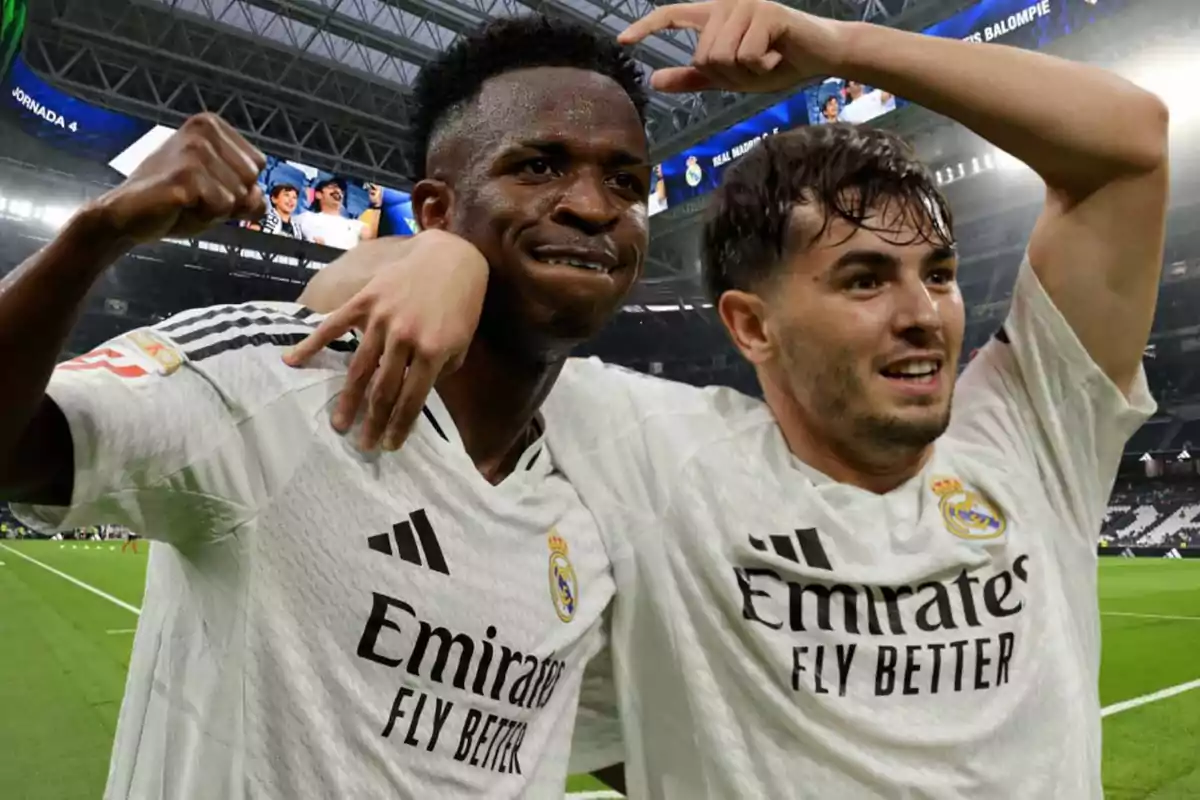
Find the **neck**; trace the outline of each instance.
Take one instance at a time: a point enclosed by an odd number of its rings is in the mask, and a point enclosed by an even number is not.
[[[281,211],[277,209],[276,212],[279,217],[283,222],[287,222],[290,220],[291,212]]]
[[[436,388],[454,422],[467,452],[479,470],[490,482],[497,483],[510,473],[529,441],[531,426],[542,402],[549,392],[563,365],[563,360],[520,359],[503,353],[477,336],[471,346],[461,368],[437,381]]]
[[[900,448],[893,446],[870,447],[864,453],[829,436],[829,425],[815,418],[798,403],[791,393],[759,374],[766,401],[792,454],[805,463],[837,482],[852,485],[877,494],[886,494],[918,475],[933,451],[932,445],[916,448]]]

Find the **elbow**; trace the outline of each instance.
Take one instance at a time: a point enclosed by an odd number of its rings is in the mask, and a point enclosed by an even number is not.
[[[1127,168],[1136,173],[1151,173],[1164,171],[1169,161],[1169,134],[1170,112],[1165,102],[1157,95],[1139,89],[1135,105],[1128,118],[1134,120],[1133,130],[1127,130],[1129,149],[1127,156]]]

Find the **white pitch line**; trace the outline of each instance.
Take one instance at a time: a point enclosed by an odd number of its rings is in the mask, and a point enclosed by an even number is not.
[[[1175,696],[1200,687],[1200,679],[1163,689],[1152,693],[1116,703],[1102,709],[1101,714],[1105,717]],[[0,544],[1,548],[49,572],[130,612],[140,616],[140,609],[121,600],[74,577],[6,545]],[[572,800],[615,800],[624,796],[613,791],[594,791],[590,792],[574,793],[567,796]],[[1175,617],[1163,615],[1137,615],[1121,612],[1103,612],[1108,615],[1139,616],[1155,618],[1196,620],[1196,617]]]
[[[600,790],[598,791],[593,791],[570,793],[566,795],[567,800],[620,800],[626,796],[611,790]]]
[[[1178,695],[1188,691],[1200,688],[1200,679],[1198,679],[1113,704],[1102,709],[1101,716],[1105,717]]]
[[[1171,620],[1194,621],[1200,622],[1200,616],[1188,616],[1166,615],[1150,614],[1127,612],[1101,612],[1101,616],[1114,616],[1135,618],[1156,619]]]
[[[128,611],[140,616],[140,609],[113,596],[74,577],[6,545],[0,544],[1,548],[51,573]]]
[[[137,629],[110,629],[105,632],[108,634],[128,634],[135,633]]]

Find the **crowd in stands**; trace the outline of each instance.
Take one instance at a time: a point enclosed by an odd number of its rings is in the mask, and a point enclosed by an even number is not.
[[[59,534],[53,535],[35,530],[14,516],[6,503],[0,503],[0,539],[48,539],[82,541],[96,541],[117,540],[125,538],[128,532],[123,527],[110,525],[93,526]]]
[[[1115,488],[1106,516],[1102,531],[1102,547],[1139,547],[1172,548],[1200,547],[1200,480],[1187,480],[1172,479],[1159,482],[1137,481],[1123,481]]]

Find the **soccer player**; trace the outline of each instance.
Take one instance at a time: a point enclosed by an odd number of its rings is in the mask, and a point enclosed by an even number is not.
[[[1096,539],[1123,445],[1154,409],[1141,365],[1160,278],[1167,199],[1166,110],[1158,99],[1099,69],[1005,47],[929,38],[866,24],[833,22],[761,0],[722,0],[660,7],[623,34],[625,44],[673,27],[699,32],[693,64],[656,73],[652,84],[663,91],[774,91],[832,73],[902,96],[962,123],[1030,165],[1046,183],[1046,201],[1019,271],[1008,320],[956,381],[964,324],[951,216],[929,172],[894,135],[845,125],[815,126],[768,138],[727,170],[704,233],[705,275],[722,320],[760,378],[765,404],[726,390],[699,390],[587,361],[569,361],[546,406],[551,450],[607,533],[618,585],[612,648],[633,796],[649,798],[1101,798]],[[1037,99],[1045,92],[1067,100],[1051,108]],[[435,262],[441,275],[454,263],[449,251]],[[398,281],[399,266],[373,282]],[[1138,110],[1116,120],[1112,107]]]
[[[119,526],[115,526],[120,530],[123,540],[121,551],[124,554],[128,548],[132,547],[133,553],[138,555],[138,540],[140,537],[127,528]]]
[[[255,182],[264,158],[223,121],[209,114],[191,119],[123,184],[80,212],[51,243],[0,284],[0,353],[6,389],[0,398],[0,496],[51,530],[98,522],[123,525],[156,539],[106,793],[107,797],[561,797],[584,665],[602,645],[601,617],[614,591],[609,562],[594,522],[545,451],[537,410],[568,350],[608,318],[640,271],[646,246],[647,149],[643,126],[646,94],[637,64],[619,46],[581,27],[526,17],[497,23],[457,43],[422,72],[413,92],[425,175],[413,194],[423,233],[410,241],[415,253],[442,227],[474,238],[486,255],[475,267],[488,276],[482,323],[460,369],[437,384],[403,453],[364,451],[337,434],[330,421],[356,342],[339,338],[301,370],[284,365],[281,351],[315,329],[310,312],[298,306],[253,304],[193,310],[127,335],[56,369],[53,362],[92,284],[116,258],[137,242],[190,235],[219,220],[260,217],[265,203]],[[420,352],[428,343],[370,330],[358,346],[373,359],[409,347],[414,372],[437,373]],[[377,384],[368,398],[390,411],[398,393]],[[363,426],[387,423],[369,411]]]

